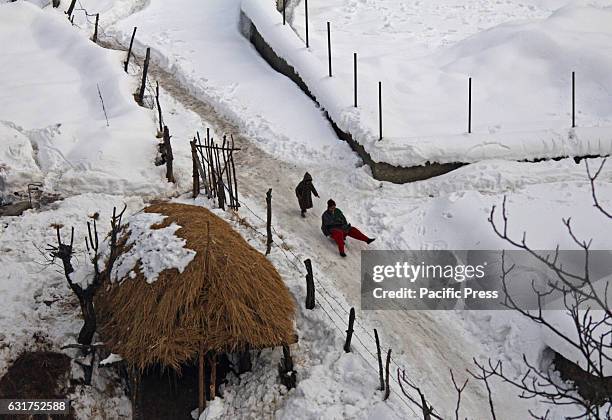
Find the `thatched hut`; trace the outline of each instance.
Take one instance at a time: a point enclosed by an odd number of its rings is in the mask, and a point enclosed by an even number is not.
[[[173,203],[154,204],[127,222],[119,242],[120,255],[115,264],[108,283],[101,288],[96,304],[100,322],[99,331],[110,350],[120,355],[132,372],[142,373],[155,366],[180,371],[185,365],[192,364],[206,354],[214,372],[217,358],[210,359],[210,354],[248,354],[248,350],[288,345],[297,341],[294,326],[295,303],[279,274],[265,256],[253,248],[226,222],[203,207]],[[173,235],[170,239],[158,235]]]

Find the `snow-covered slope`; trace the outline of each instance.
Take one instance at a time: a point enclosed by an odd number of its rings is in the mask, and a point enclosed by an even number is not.
[[[52,9],[44,11],[26,1],[0,5],[2,20],[0,27],[0,42],[3,46],[0,61],[0,120],[29,139],[34,153],[34,159],[47,181],[47,188],[70,193],[89,191],[102,192],[151,194],[170,189],[163,178],[163,169],[154,167],[156,128],[152,113],[139,107],[133,100],[131,94],[135,89],[134,80],[122,72],[119,53],[101,49],[69,25],[61,12]],[[27,153],[20,165],[31,165],[32,155]],[[13,176],[9,171],[6,175],[9,179]]]
[[[0,122],[0,138],[3,144],[0,150],[0,196],[5,193],[10,189],[24,189],[28,183],[41,181],[43,175],[35,160],[35,153],[29,138],[14,128],[4,123]]]
[[[376,160],[403,166],[421,165],[427,162],[474,162],[489,158],[513,160],[589,155],[607,155],[612,149],[612,8],[605,2],[569,5],[556,10],[563,2],[528,2],[517,5],[469,4],[462,2],[434,2],[430,5],[403,1],[361,2],[338,0],[330,3],[311,2],[309,13],[310,48],[305,48],[304,4],[295,8],[293,24],[297,34],[288,25],[283,26],[281,16],[270,2],[244,0],[242,9],[276,53],[292,65],[322,106],[342,129],[350,133]],[[577,129],[571,129],[571,72],[576,71]],[[359,108],[353,108],[353,51],[358,53]],[[328,77],[326,24],[329,20],[332,26],[333,77]],[[378,121],[378,81],[383,85],[383,140],[379,142]],[[468,77],[472,79],[472,134],[468,134]]]
[[[511,312],[487,313],[360,311],[359,254],[367,246],[349,240],[346,259],[340,259],[333,243],[320,234],[319,219],[327,198],[334,198],[352,223],[378,239],[369,249],[403,249],[504,248],[487,223],[489,208],[507,196],[513,235],[526,230],[535,247],[571,246],[559,218],[573,216],[578,236],[597,238],[596,246],[609,249],[610,229],[591,205],[584,167],[569,160],[531,164],[489,159],[428,181],[402,185],[377,182],[345,144],[338,141],[319,110],[294,84],[270,69],[239,31],[240,0],[178,0],[174,2],[125,0],[80,0],[91,13],[102,12],[103,42],[128,44],[133,26],[138,26],[137,51],[141,55],[147,45],[153,48],[152,76],[161,80],[164,117],[174,136],[175,171],[184,184],[177,191],[187,190],[191,167],[188,143],[194,132],[212,124],[214,135],[231,132],[242,149],[236,156],[241,201],[240,219],[219,210],[259,250],[265,230],[265,191],[272,187],[275,248],[270,257],[302,307],[305,289],[301,268],[305,258],[313,259],[317,286],[317,306],[314,311],[300,310],[297,322],[300,341],[292,350],[298,373],[298,388],[287,393],[281,390],[274,367],[280,358],[279,350],[261,352],[253,373],[230,381],[222,400],[215,401],[206,415],[222,418],[421,418],[412,405],[406,404],[394,379],[390,399],[385,403],[377,391],[375,347],[371,330],[377,327],[384,349],[393,348],[392,379],[398,365],[421,387],[440,414],[452,418],[456,396],[448,375],[449,367],[461,374],[473,367],[472,358],[503,360],[511,376],[524,374],[521,353],[537,362],[546,343],[538,328]],[[143,207],[142,198],[126,195],[142,191],[167,195],[162,169],[156,170],[147,154],[153,152],[155,128],[152,112],[135,107],[130,98],[136,79],[122,74],[120,61],[126,55],[107,52],[86,40],[92,29],[81,14],[74,20],[86,29],[80,33],[52,10],[38,11],[23,5],[0,6],[0,30],[24,35],[24,49],[0,50],[0,61],[12,66],[4,50],[14,55],[37,55],[23,62],[38,69],[43,61],[66,70],[76,88],[63,90],[46,67],[43,80],[33,70],[19,80],[14,67],[0,83],[15,93],[0,100],[23,110],[18,113],[2,107],[12,122],[0,125],[1,132],[17,144],[17,151],[0,147],[2,160],[6,155],[15,175],[11,184],[16,187],[34,161],[51,192],[64,187],[54,179],[66,176],[62,165],[55,169],[54,150],[111,168],[100,181],[85,167],[77,173],[84,177],[83,189],[103,191],[115,187],[125,195],[81,194],[21,217],[0,219],[0,289],[0,306],[12,309],[0,314],[0,374],[33,334],[45,330],[54,348],[73,340],[79,326],[73,299],[61,275],[36,264],[44,260],[34,245],[53,241],[52,222],[75,226],[78,239],[83,237],[85,216],[97,211],[106,219],[114,206],[127,202],[129,215]],[[97,106],[95,84],[85,80],[87,75],[118,80],[107,101],[107,110],[114,108],[105,150],[74,136],[79,154],[73,154],[67,138],[40,129],[59,122],[76,132],[107,129],[101,108]],[[495,381],[493,396],[500,420],[525,418],[527,409],[543,409],[538,401],[519,401],[516,390]],[[47,25],[51,38],[59,31],[92,62],[110,60],[100,72],[81,63],[65,65],[71,49],[42,48],[34,35]],[[300,219],[293,188],[308,169],[321,196],[306,219]],[[488,400],[483,387],[472,381],[464,397],[462,416],[488,419]],[[543,17],[539,10],[508,3],[490,3],[489,24],[504,22],[506,13],[526,12],[529,17]],[[344,354],[342,347],[349,307],[358,310],[353,354]],[[25,85],[32,81],[47,84],[41,115],[35,115]],[[612,170],[603,170],[598,185],[603,206],[612,206]],[[98,413],[117,418],[127,400],[116,397],[104,400]],[[125,132],[141,131],[152,138],[137,137],[125,156],[115,153],[114,145],[123,144]],[[4,13],[3,7],[22,7],[24,22],[31,22],[32,34],[3,17],[22,18]],[[471,5],[458,9],[454,22],[478,20]],[[442,1],[424,3],[419,11],[449,10]],[[350,2],[350,7],[378,7],[382,1]],[[562,408],[552,412],[551,418],[560,418],[568,412]],[[79,119],[73,122],[66,114],[68,105]],[[195,203],[211,207],[210,201],[200,198]],[[124,122],[123,115],[133,115],[132,123]],[[46,95],[56,93],[58,100],[52,101]],[[144,189],[144,176],[151,178]]]

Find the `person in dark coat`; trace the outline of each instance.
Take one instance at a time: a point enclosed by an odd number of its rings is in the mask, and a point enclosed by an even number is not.
[[[295,191],[301,211],[301,216],[306,218],[306,211],[313,207],[312,194],[313,194],[318,198],[319,196],[312,182],[312,176],[307,172],[306,172],[302,181],[296,187]]]
[[[369,244],[373,242],[376,238],[370,238],[365,235],[358,229],[350,225],[347,221],[341,210],[337,208],[334,200],[330,199],[327,203],[328,208],[322,215],[322,224],[321,228],[325,236],[330,236],[336,242],[341,256],[346,257],[344,250],[346,237],[351,237]]]

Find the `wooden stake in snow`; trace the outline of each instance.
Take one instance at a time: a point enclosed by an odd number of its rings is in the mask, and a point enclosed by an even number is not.
[[[160,99],[159,101],[160,95],[159,86],[159,82],[156,82],[156,103],[158,111],[159,129],[160,133],[164,132],[163,131],[163,121],[162,110],[160,104]]]
[[[379,112],[379,140],[383,140],[383,125],[382,104],[382,82],[379,81],[378,86],[378,92]]]
[[[198,414],[200,414],[204,411],[206,407],[205,390],[205,361],[203,344],[200,344],[199,354],[198,357],[199,361],[198,366],[199,366],[198,373]]]
[[[124,63],[124,69],[127,74],[128,71],[128,67],[132,51],[133,43],[135,38],[136,30],[137,32],[137,27],[134,27],[133,32],[131,39],[130,44],[127,55],[126,60]]]
[[[67,11],[65,13],[68,15],[69,21],[70,19],[72,23],[72,14],[74,10],[76,4],[76,0],[72,0],[70,5]]]
[[[357,55],[356,51],[353,55],[354,73],[354,107],[358,106],[358,94],[357,67]]]
[[[379,390],[385,390],[385,384],[383,376],[383,364],[382,360],[380,343],[378,334],[377,329],[374,329],[375,338],[377,349],[377,354],[379,369],[379,375],[380,385]]]
[[[216,375],[217,357],[216,353],[213,351],[210,355],[211,370],[210,372],[209,395],[209,400],[214,400],[216,396]]]
[[[107,127],[109,127],[109,123],[107,113],[105,107],[105,106],[100,89],[99,84],[97,84],[97,88],[101,102],[103,110],[106,120]]]
[[[150,58],[150,48],[147,48],[146,53],[145,61],[144,63],[142,80],[140,90],[137,98],[138,102],[142,107],[143,103],[146,86],[147,76]]]
[[[572,128],[574,128],[576,127],[575,120],[575,72],[572,72]]]
[[[305,0],[305,27],[306,43],[306,47],[309,48],[309,28],[308,9],[308,0]]]
[[[286,25],[286,0],[283,0],[282,6],[283,24],[284,25]]]
[[[197,158],[198,160],[197,153],[195,143],[195,139],[190,142],[191,147],[192,159],[192,166],[193,188],[192,195],[195,199],[199,194],[200,188],[198,168]]]
[[[170,140],[171,138],[168,127],[164,126],[163,134],[163,138],[166,155],[166,177],[168,181],[174,183],[175,181],[173,174],[173,155],[172,148]]]
[[[327,22],[327,32],[328,52],[328,63],[329,77],[332,77],[332,62],[331,41],[331,35],[330,22]]]
[[[386,365],[386,371],[385,376],[386,386],[385,391],[384,400],[387,400],[390,394],[390,386],[389,377],[390,373],[389,370],[390,366],[391,354],[392,351],[393,350],[389,349],[387,354]]]
[[[283,345],[283,357],[279,366],[279,373],[281,382],[288,390],[296,387],[296,373],[294,369],[293,361],[290,353],[290,349],[288,345]]]
[[[472,111],[471,107],[472,103],[472,79],[470,76],[469,80],[468,95],[468,133],[471,133],[471,121]]]
[[[221,167],[220,160],[219,152],[220,148],[215,146],[213,150],[214,152],[214,161],[216,166],[217,178],[217,196],[219,208],[225,210],[225,205],[226,201],[224,185],[222,177]]]
[[[312,264],[310,259],[306,259],[304,262],[307,271],[306,280],[306,300],[305,305],[306,309],[310,309],[310,310],[314,309],[315,305],[315,288],[313,278]]]
[[[233,157],[233,152],[232,150],[231,159],[231,164],[232,176],[234,184],[234,190],[236,206],[236,211],[240,207],[240,203],[238,197],[238,190],[236,174],[236,170]],[[231,148],[235,150],[235,147],[233,135],[230,135],[231,139]]]
[[[344,347],[344,351],[347,353],[351,352],[351,344],[352,336],[354,331],[353,328],[355,317],[355,311],[353,307],[350,309],[349,318],[348,329],[346,330],[347,334],[347,336]]]
[[[271,222],[272,224],[272,189],[269,189],[266,194],[267,212],[267,234],[266,251],[266,255],[269,255],[271,251],[271,247],[273,242],[272,237]]]
[[[99,12],[97,15],[96,13],[95,27],[93,37],[93,42],[96,43],[97,43],[98,34],[99,16]]]

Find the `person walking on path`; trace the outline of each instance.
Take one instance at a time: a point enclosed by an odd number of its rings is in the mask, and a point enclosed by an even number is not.
[[[365,235],[358,229],[350,225],[347,221],[341,210],[337,208],[334,200],[330,199],[327,203],[327,209],[322,215],[322,224],[321,228],[325,236],[330,236],[336,242],[341,256],[346,257],[344,250],[346,237],[351,237],[369,244],[373,242],[376,238],[370,238]]]
[[[307,209],[313,208],[312,195],[313,193],[315,197],[320,198],[312,182],[312,176],[307,172],[306,172],[302,181],[296,187],[295,191],[301,211],[301,216],[306,218]]]

